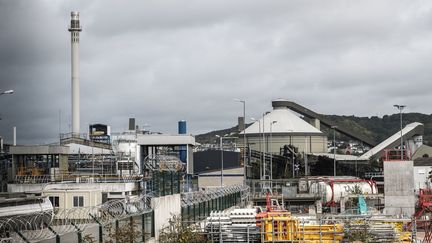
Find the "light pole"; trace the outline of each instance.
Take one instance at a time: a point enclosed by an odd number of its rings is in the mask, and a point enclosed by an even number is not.
[[[396,107],[400,112],[400,129],[401,143],[400,148],[401,146],[401,161],[405,160],[404,159],[403,152],[403,136],[402,131],[403,127],[401,126],[403,126],[402,121],[402,110],[407,106],[405,105],[394,105],[394,107]]]
[[[252,121],[258,122],[259,130],[258,128],[259,132],[258,138],[259,144],[259,150],[263,151],[262,150],[261,141],[261,124],[260,120],[254,119],[256,118],[251,118]],[[261,181],[263,179],[262,176],[263,176],[262,169],[262,162],[261,160],[260,171],[260,177]],[[262,160],[262,157],[261,158]]]
[[[224,167],[223,152],[223,139],[233,139],[238,137],[227,137],[226,138],[227,134],[223,136],[216,135],[216,137],[220,138],[220,142],[221,156],[221,182],[220,180],[221,185],[219,186],[223,187],[223,171]]]
[[[334,163],[334,177],[336,177],[336,150],[335,135],[335,131],[337,127],[338,126],[331,126],[331,127],[333,130],[333,153],[334,157],[333,155]]]
[[[220,187],[223,187],[223,146],[222,137],[218,135],[215,136],[218,137],[220,139],[220,143],[221,157],[221,172]]]
[[[273,169],[272,162],[272,128],[273,124],[277,123],[277,121],[271,121],[270,126],[270,150],[269,148],[270,152],[269,150],[270,154],[270,177],[271,181],[273,179],[272,172],[272,167]]]
[[[2,92],[1,91],[0,95],[11,94],[15,93],[14,92],[14,90],[7,90]]]
[[[263,178],[264,180],[268,180],[268,176],[270,175],[266,174],[269,172],[267,166],[268,166],[266,162],[266,154],[268,151],[268,141],[266,141],[265,132],[265,115],[266,115],[270,112],[264,112],[262,116],[263,123],[262,124],[263,129],[262,133],[263,139],[263,149],[262,153],[263,169]]]
[[[242,103],[243,103],[243,155],[244,173],[244,184],[246,184],[247,174],[246,157],[246,137],[245,132],[246,128],[245,124],[246,114],[245,116],[246,106],[246,102],[245,100],[237,99],[236,97],[235,101]]]
[[[0,92],[0,95],[13,94],[14,92],[14,90],[5,90],[7,91]],[[0,119],[1,121],[1,116]]]

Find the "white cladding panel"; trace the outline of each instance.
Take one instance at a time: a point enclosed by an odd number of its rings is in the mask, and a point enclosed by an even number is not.
[[[140,145],[195,145],[195,140],[194,136],[190,135],[177,135],[155,134],[138,134],[137,137],[137,144]]]

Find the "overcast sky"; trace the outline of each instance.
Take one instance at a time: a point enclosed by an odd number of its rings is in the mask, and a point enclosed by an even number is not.
[[[197,134],[236,125],[238,116],[242,115],[242,105],[232,98],[246,99],[247,105],[247,117],[256,117],[271,109],[271,99],[284,98],[297,102],[319,113],[328,114],[370,116],[397,113],[392,104],[406,104],[409,112],[431,113],[432,92],[432,1],[306,1],[232,0],[156,1],[10,1],[0,0],[0,90],[14,89],[16,94],[0,96],[0,135],[11,143],[13,126],[17,127],[18,144],[56,142],[59,132],[69,132],[71,121],[70,34],[67,30],[71,11],[79,11],[83,30],[80,36],[81,132],[86,132],[89,123],[104,123],[112,126],[112,130],[119,132],[127,129],[128,117],[136,117],[138,125],[149,124],[152,131],[176,133],[178,120],[187,119],[190,133]]]

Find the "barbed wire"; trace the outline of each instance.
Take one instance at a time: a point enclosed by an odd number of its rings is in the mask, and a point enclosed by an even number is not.
[[[203,190],[193,192],[181,193],[181,207],[191,206],[197,203],[199,203],[214,199],[235,193],[241,193],[241,198],[243,199],[248,197],[249,189],[248,185],[232,185],[234,186],[216,187],[210,187]]]
[[[153,155],[149,155],[144,159],[144,163],[147,169],[152,170],[167,171],[178,172],[183,171],[185,170],[185,166],[186,164],[181,161],[178,157],[170,155],[159,155],[151,154]]]
[[[150,195],[143,195],[141,196],[129,197],[124,199],[109,201],[98,206],[86,207],[76,207],[68,209],[57,209],[32,213],[24,215],[17,215],[10,217],[0,218],[0,239],[11,239],[15,242],[24,242],[23,237],[29,241],[38,241],[48,239],[55,237],[54,231],[59,235],[63,235],[72,232],[83,231],[87,228],[99,224],[103,226],[125,218],[150,212],[153,211],[150,204],[151,200]]]

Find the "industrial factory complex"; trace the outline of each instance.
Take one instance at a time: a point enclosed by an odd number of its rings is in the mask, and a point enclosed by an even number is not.
[[[72,12],[69,30],[71,34],[71,110],[72,124],[70,133],[60,135],[58,143],[46,145],[20,145],[16,143],[16,134],[11,145],[0,140],[0,242],[164,242],[166,233],[176,227],[185,228],[205,242],[432,242],[432,194],[430,174],[432,170],[432,147],[423,144],[424,126],[418,122],[407,124],[393,135],[378,144],[347,126],[335,123],[322,115],[288,99],[277,99],[269,102],[273,109],[247,125],[245,112],[240,118],[234,133],[215,136],[210,143],[198,143],[195,136],[189,133],[187,121],[178,118],[176,135],[145,130],[137,126],[140,117],[125,118],[124,122],[129,128],[125,131],[111,131],[108,120],[103,124],[92,124],[84,128],[80,127],[80,91],[79,48],[81,27],[79,12]],[[341,152],[336,143],[335,134],[348,138],[358,149],[354,152]],[[403,106],[398,106],[402,120]],[[181,222],[173,226],[176,219]]]

